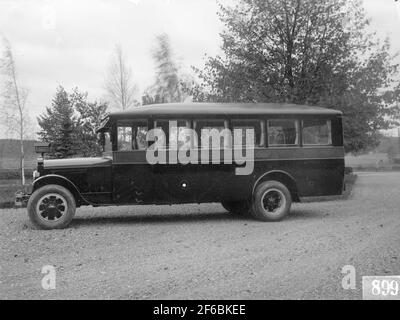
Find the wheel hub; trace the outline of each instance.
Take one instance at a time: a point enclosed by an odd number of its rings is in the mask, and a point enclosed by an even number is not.
[[[275,212],[281,208],[283,200],[283,196],[282,195],[279,191],[275,190],[270,190],[265,193],[263,198],[262,201],[263,209],[269,212]]]
[[[66,213],[67,209],[67,203],[64,197],[58,194],[48,194],[40,198],[37,204],[37,212],[40,218],[47,221],[57,221]]]

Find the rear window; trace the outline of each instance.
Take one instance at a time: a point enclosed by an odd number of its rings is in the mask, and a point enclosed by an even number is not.
[[[312,120],[303,120],[303,145],[332,145],[331,128],[331,120],[315,119]]]
[[[268,145],[277,147],[282,146],[297,146],[299,143],[299,122],[296,120],[290,120],[279,119],[275,120],[268,120]]]

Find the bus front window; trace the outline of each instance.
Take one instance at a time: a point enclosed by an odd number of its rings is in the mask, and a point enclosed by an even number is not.
[[[111,136],[109,132],[105,132],[104,135],[103,152],[108,153],[112,151],[112,149]]]

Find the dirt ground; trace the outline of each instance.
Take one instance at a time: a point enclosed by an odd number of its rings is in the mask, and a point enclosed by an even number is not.
[[[218,204],[195,205],[92,208],[80,208],[69,229],[64,230],[40,231],[30,229],[25,209],[0,209],[0,242],[1,248],[0,299],[64,298],[69,299],[175,299],[215,298],[222,299],[361,299],[361,275],[400,275],[400,173],[360,173],[351,197],[347,200],[313,203],[295,204],[289,217],[282,222],[264,223],[245,218],[233,217]],[[349,264],[355,267],[357,274],[357,290],[344,290],[341,285],[342,267]],[[56,269],[56,290],[44,290],[41,286],[42,277],[41,270],[44,265],[53,265]]]

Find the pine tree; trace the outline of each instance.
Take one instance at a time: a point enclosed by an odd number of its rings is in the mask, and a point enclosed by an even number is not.
[[[53,152],[52,155],[58,157],[67,157],[76,153],[76,132],[74,111],[68,94],[62,86],[59,86],[56,91],[56,94],[52,102],[52,108],[47,107],[45,114],[38,117],[38,122],[41,130],[38,134],[42,141],[51,143]]]
[[[69,97],[73,108],[77,113],[75,128],[76,126],[76,140],[79,147],[79,153],[85,156],[96,156],[101,154],[101,149],[97,135],[96,130],[100,125],[107,112],[108,105],[103,102],[87,102],[87,93],[80,93],[76,87]]]
[[[142,105],[157,103],[181,102],[183,97],[181,88],[180,79],[178,73],[178,67],[174,60],[173,54],[168,35],[164,33],[157,36],[157,45],[153,53],[153,57],[156,67],[156,78],[155,82],[151,87],[147,89],[142,99]]]
[[[38,122],[42,130],[38,134],[41,140],[52,144],[52,156],[62,158],[76,155],[83,156],[97,156],[101,154],[101,148],[96,130],[100,125],[102,120],[106,115],[108,107],[106,103],[90,102],[87,101],[87,92],[81,92],[75,87],[70,94],[60,85],[56,91],[51,107],[47,107],[45,113],[38,117]]]

